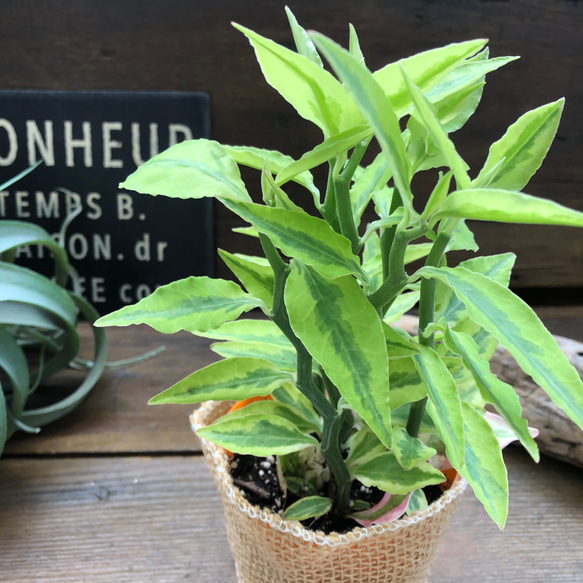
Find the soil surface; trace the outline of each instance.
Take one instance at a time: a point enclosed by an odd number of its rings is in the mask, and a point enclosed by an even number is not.
[[[240,490],[243,496],[253,505],[268,509],[275,513],[283,515],[285,508],[297,500],[293,495],[285,496],[280,487],[277,473],[276,460],[272,455],[267,458],[258,458],[254,456],[236,454],[231,463],[231,471],[234,483]],[[361,525],[352,519],[339,517],[330,513],[319,518],[306,520],[302,522],[305,527],[315,531],[323,531],[326,535],[333,532],[345,533]],[[383,497],[383,492],[375,488],[368,488],[355,479],[352,485],[352,497],[369,502],[371,506],[377,503]],[[440,497],[442,492],[439,486],[424,489],[429,504]]]

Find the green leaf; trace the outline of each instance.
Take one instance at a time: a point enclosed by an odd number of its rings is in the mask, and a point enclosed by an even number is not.
[[[20,417],[29,394],[30,380],[28,364],[25,354],[12,334],[0,325],[0,371],[4,372],[10,380],[12,392],[12,401],[11,405],[12,411],[17,418]]]
[[[87,375],[76,389],[64,398],[43,407],[25,410],[22,415],[21,421],[29,426],[40,427],[63,417],[72,411],[83,401],[100,378],[105,367],[107,356],[107,339],[104,331],[92,326],[94,350],[93,363]],[[77,330],[73,327],[67,330],[66,337],[62,344],[61,353],[53,360],[55,364],[54,371],[60,370],[68,364],[73,358],[70,354],[77,354],[79,347],[79,336]],[[83,318],[92,325],[99,315],[89,302],[73,293],[69,292],[72,300]],[[46,375],[52,374],[50,362],[43,368]]]
[[[302,498],[288,507],[284,514],[284,519],[289,520],[301,521],[306,519],[319,517],[327,513],[330,509],[332,505],[332,501],[330,498],[317,496],[310,496],[308,497]]]
[[[388,354],[389,358],[408,357],[419,353],[418,344],[412,341],[412,340],[408,333],[398,328],[394,328],[383,321],[383,329],[385,336]]]
[[[470,187],[470,180],[466,171],[466,164],[458,153],[454,145],[443,128],[429,101],[423,94],[419,88],[413,82],[405,67],[402,67],[402,71],[405,82],[412,99],[415,105],[415,111],[419,116],[430,135],[438,147],[454,174],[458,187],[462,189]]]
[[[278,173],[276,177],[276,183],[281,186],[290,180],[294,180],[305,172],[333,159],[339,155],[347,151],[363,140],[369,138],[372,134],[372,130],[365,125],[360,125],[330,137],[326,139],[311,150],[303,154],[299,160],[292,162]]]
[[[265,165],[265,161],[268,161],[271,171],[276,174],[280,173],[284,169],[296,163],[294,159],[277,151],[245,146],[224,146],[225,150],[229,153],[238,164],[246,166],[262,171]],[[309,171],[305,170],[301,172],[293,175],[291,179],[303,186],[314,195],[315,200],[319,200],[320,193],[317,187],[315,186],[313,177]]]
[[[381,87],[370,72],[351,55],[334,42],[324,36],[317,33],[310,34],[316,45],[330,63],[335,72],[348,89],[362,115],[374,131],[378,141],[387,159],[388,166],[391,170],[395,184],[403,200],[404,206],[412,208],[412,195],[410,189],[410,168],[400,130],[398,118],[395,113],[392,105]]]
[[[395,410],[405,403],[409,403],[423,399],[427,394],[427,390],[423,381],[418,373],[412,358],[397,358],[390,361],[389,381],[391,410]]]
[[[451,44],[435,49],[419,53],[408,58],[387,65],[374,73],[374,78],[380,85],[391,101],[396,112],[401,116],[409,112],[413,104],[410,96],[400,71],[400,66],[405,66],[412,80],[422,91],[427,92],[464,60],[483,48],[487,41],[482,39],[478,39],[465,42]],[[434,92],[433,98],[438,100],[441,96],[441,92]]]
[[[258,231],[268,236],[276,246],[280,248],[286,255],[297,258],[312,266],[326,276],[333,277],[349,274],[362,274],[358,257],[353,254],[349,240],[335,232],[324,220],[311,216],[306,213],[225,199],[221,199],[224,205],[247,221],[251,222]]]
[[[220,249],[219,248],[218,253],[225,263],[233,273],[245,287],[251,295],[262,300],[269,309],[271,309],[273,298],[273,284],[274,280],[273,271],[269,265],[265,265],[259,262],[255,258],[239,254],[234,255]]]
[[[238,166],[222,145],[214,141],[203,139],[183,141],[171,147],[151,159],[141,166],[122,183],[119,187],[145,194],[160,195],[183,199],[222,196],[227,196],[241,200],[251,200],[241,179]]]
[[[485,83],[479,83],[464,88],[457,93],[446,97],[434,104],[435,112],[445,132],[449,134],[458,130],[463,127],[476,110],[481,100]]]
[[[346,460],[346,464],[349,470],[353,474],[356,467],[370,460],[378,455],[386,452],[386,448],[369,426],[364,424],[362,428],[358,431],[351,442]]]
[[[54,315],[71,327],[75,326],[77,315],[77,308],[67,292],[62,288],[47,278],[31,270],[21,266],[0,262],[0,280],[2,284],[0,288],[0,302],[6,301],[41,306],[46,311]]]
[[[436,111],[441,122],[448,133],[457,130],[463,126],[476,109],[481,98],[486,74],[498,69],[517,59],[519,57],[500,57],[492,59],[487,59],[487,49],[475,57],[457,65],[452,71],[427,93],[427,98],[436,105]]]
[[[25,326],[27,327],[31,326],[40,329],[54,331],[60,330],[62,323],[59,318],[52,313],[48,312],[41,307],[33,304],[23,304],[16,301],[4,301],[0,303],[0,324]]]
[[[427,446],[418,438],[410,436],[406,429],[401,427],[393,427],[393,452],[399,463],[404,469],[411,469],[417,466],[420,462],[424,462],[437,453],[435,449]]]
[[[275,323],[270,320],[262,320],[249,318],[228,322],[217,328],[204,332],[198,332],[197,335],[218,340],[237,340],[243,342],[258,342],[291,348],[291,344]]]
[[[420,346],[420,354],[413,357],[414,363],[426,387],[430,402],[427,410],[439,430],[440,435],[446,446],[447,455],[453,465],[455,460],[456,466],[462,466],[464,462],[464,436],[461,403],[454,380],[446,365],[439,356],[436,351],[426,346]]]
[[[294,52],[235,23],[234,27],[246,35],[254,49],[266,81],[275,89],[295,108],[299,115],[317,125],[328,136],[336,134],[362,123],[362,119],[343,87],[330,73],[304,56]]]
[[[404,261],[404,265],[408,265],[425,257],[429,254],[433,245],[432,243],[421,243],[419,244],[410,244],[407,248],[405,254]]]
[[[300,432],[294,424],[285,419],[275,416],[247,415],[232,420],[218,421],[209,426],[200,429],[196,432],[201,438],[206,439],[232,452],[263,457],[270,455],[281,455],[301,450],[307,447],[320,445],[316,439]]]
[[[446,249],[446,252],[458,250],[471,251],[477,252],[479,249],[472,232],[466,224],[464,220],[460,220],[457,224],[452,234],[452,237]]]
[[[439,179],[430,196],[423,212],[421,218],[425,220],[439,210],[440,207],[447,196],[450,188],[451,179],[453,175],[451,170],[444,175],[440,175]]]
[[[526,113],[510,126],[504,136],[490,147],[489,155],[483,168],[473,184],[477,186],[488,186],[492,188],[512,190],[521,190],[539,168],[548,151],[555,136],[561,116],[564,104],[564,98]],[[493,177],[489,172],[497,167]]]
[[[439,471],[426,462],[422,462],[410,469],[405,469],[401,466],[393,453],[387,452],[377,456],[356,468],[354,476],[366,486],[374,486],[392,494],[407,494],[418,488],[434,484],[438,484],[444,481],[444,475]]]
[[[508,512],[508,482],[506,469],[500,447],[493,431],[480,413],[473,409],[470,405],[463,403],[464,431],[466,436],[465,449],[466,464],[462,467],[452,463],[456,470],[465,478],[472,488],[477,498],[481,501],[489,515],[500,528],[504,527]]]
[[[95,326],[126,326],[134,324],[146,324],[163,333],[169,334],[182,330],[193,332],[202,332],[219,327],[227,321],[236,319],[241,313],[264,305],[262,301],[246,293],[235,282],[204,277],[191,277],[176,281],[156,289],[153,293],[133,305],[124,307],[98,320]]]
[[[304,28],[299,25],[294,15],[289,7],[285,5],[285,9],[293,36],[296,47],[298,53],[304,56],[317,65],[323,67],[322,61],[313,43]]]
[[[401,293],[393,302],[384,315],[384,321],[387,323],[397,322],[403,315],[414,307],[418,303],[420,295],[420,291],[412,291],[410,292]]]
[[[388,188],[386,185],[391,177],[391,172],[387,167],[386,159],[383,154],[379,154],[372,163],[360,172],[355,173],[354,179],[354,183],[350,191],[351,202],[355,218],[359,221],[366,207],[375,193],[382,188]]]
[[[499,380],[490,370],[488,363],[481,358],[478,347],[470,336],[446,329],[445,336],[446,344],[451,351],[461,356],[465,367],[470,370],[484,398],[489,402],[493,404],[500,415],[509,425],[536,463],[539,461],[538,447],[529,432],[527,422],[522,416],[522,410],[519,398],[513,387]]]
[[[55,280],[61,286],[65,286],[68,278],[68,274],[70,267],[66,252],[62,246],[43,228],[32,223],[22,221],[0,220],[0,254],[20,246],[29,245],[42,245],[48,248],[51,252],[55,260]]]
[[[186,403],[196,403],[212,400],[220,401],[225,400],[239,401],[252,397],[269,395],[273,390],[286,382],[292,381],[293,377],[288,373],[279,370],[271,363],[259,358],[229,358],[209,365],[191,374],[153,398],[148,403],[153,404]]]
[[[38,160],[37,162],[27,168],[16,175],[11,177],[0,185],[0,191],[5,190],[32,172],[44,162],[42,160]]]
[[[256,357],[261,358],[270,362],[280,369],[288,371],[295,371],[297,367],[297,354],[291,345],[286,346],[278,345],[262,342],[238,341],[234,341],[215,343],[211,345],[211,349],[216,353],[226,358],[241,357]]]
[[[3,392],[1,384],[0,387],[0,456],[1,456],[7,439],[8,429],[7,412],[5,398]]]
[[[452,288],[459,300],[463,302],[471,319],[492,334],[512,355],[523,370],[532,377],[535,382],[544,389],[555,403],[578,425],[583,428],[583,383],[552,336],[529,306],[505,287],[489,278],[461,267],[451,268],[424,267],[419,271],[420,275],[437,279]]]
[[[391,445],[391,435],[388,380],[388,362],[384,332],[378,314],[366,297],[356,280],[350,276],[331,280],[325,278],[309,267],[293,260],[285,291],[285,301],[293,331],[297,335],[343,396],[363,419],[367,422],[387,447]]]
[[[361,65],[365,66],[365,59],[360,46],[360,42],[355,28],[350,22],[349,27],[349,52]]]
[[[321,425],[319,421],[314,423],[299,410],[295,406],[271,400],[263,400],[248,404],[220,418],[217,422],[220,423],[231,421],[250,415],[260,415],[266,417],[275,416],[286,420],[293,424],[301,433],[308,435],[321,432]]]
[[[506,190],[483,188],[452,192],[442,204],[440,209],[433,217],[433,223],[445,217],[457,217],[470,219],[508,223],[575,226],[579,227],[583,226],[583,213],[561,205],[550,200],[544,199],[518,192]]]
[[[516,260],[516,256],[512,253],[505,253],[491,256],[482,256],[474,258],[461,262],[459,266],[474,272],[480,273],[508,288],[512,269]],[[441,283],[438,283],[439,295],[439,300],[436,305],[436,320],[443,318],[450,326],[455,325],[467,319],[467,315],[464,304],[458,299],[452,289]]]
[[[320,433],[322,428],[322,419],[316,412],[308,399],[298,390],[294,384],[290,383],[286,383],[273,391],[272,396],[278,402],[293,406],[297,410],[309,421],[317,428],[317,432]]]

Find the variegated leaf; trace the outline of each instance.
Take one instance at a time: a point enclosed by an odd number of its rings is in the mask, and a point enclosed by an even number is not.
[[[182,142],[173,146],[149,160],[130,175],[119,187],[151,195],[161,195],[183,199],[221,196],[227,196],[241,200],[251,200],[241,179],[238,166],[234,160],[218,142],[203,139]]]
[[[262,301],[246,293],[234,282],[202,276],[203,277],[191,277],[176,281],[156,289],[153,293],[133,305],[124,307],[99,319],[94,325],[99,326],[126,326],[134,324],[146,324],[159,331],[168,334],[183,330],[194,332],[204,332],[219,327],[227,321],[236,319],[241,313],[265,305]]]
[[[292,328],[314,358],[321,366],[342,395],[375,432],[386,446],[390,448],[391,436],[388,378],[388,361],[384,334],[379,316],[366,297],[356,280],[350,276],[329,280],[322,276],[313,269],[297,261],[293,261],[285,292],[285,300]]]
[[[448,329],[445,334],[445,339],[449,349],[462,357],[465,367],[470,370],[484,398],[495,406],[496,410],[509,425],[519,438],[522,444],[537,463],[539,460],[538,447],[529,432],[527,422],[522,416],[522,410],[519,398],[513,387],[499,380],[490,370],[488,363],[481,358],[478,347],[471,337]]]
[[[332,505],[332,501],[330,498],[318,496],[308,496],[310,497],[301,498],[296,502],[288,507],[285,511],[284,516],[284,520],[301,521],[310,518],[317,518],[327,513],[330,509]]]
[[[231,358],[216,362],[201,369],[186,377],[150,400],[150,404],[185,403],[197,403],[209,400],[233,400],[238,401],[252,397],[269,395],[274,389],[294,379],[291,375],[278,369],[271,363],[265,360],[257,358]]]
[[[246,416],[230,420],[216,422],[209,426],[200,429],[196,432],[201,438],[209,440],[231,452],[266,457],[270,455],[282,455],[302,450],[307,447],[318,446],[319,442],[315,438],[304,434],[292,423],[285,419],[270,415],[246,415]]]
[[[244,219],[250,222],[260,232],[268,236],[286,255],[297,258],[312,266],[326,276],[333,277],[349,274],[362,274],[358,257],[353,254],[349,240],[334,231],[327,222],[303,212],[297,212],[284,209],[226,199],[222,199],[223,204]]]
[[[483,168],[473,184],[480,187],[485,186],[492,188],[514,190],[520,190],[524,188],[532,176],[538,169],[547,153],[555,136],[561,116],[564,104],[564,98],[526,113],[510,126],[504,136],[490,147],[489,155]]]
[[[446,217],[454,217],[477,220],[522,224],[561,225],[579,227],[583,226],[583,213],[569,208],[550,200],[540,198],[515,191],[497,189],[483,188],[461,190],[451,193],[443,203],[438,211],[433,217],[433,223]]]
[[[505,287],[489,278],[461,267],[451,268],[424,267],[419,272],[422,276],[434,278],[451,287],[459,300],[463,302],[471,319],[492,334],[512,355],[523,370],[532,377],[535,382],[544,389],[555,403],[577,424],[583,428],[583,384],[577,372],[571,365],[553,337],[529,306]]]
[[[365,486],[375,486],[380,489],[395,494],[407,494],[418,488],[433,484],[438,484],[444,481],[443,474],[426,462],[422,462],[407,470],[402,467],[393,453],[387,452],[377,456],[356,468],[355,475]]]
[[[306,57],[288,49],[238,24],[233,25],[247,37],[254,49],[266,81],[275,89],[295,108],[299,115],[320,127],[326,136],[331,136],[362,123],[362,119],[341,84],[327,71]]]
[[[269,309],[271,309],[273,298],[273,283],[274,279],[273,272],[269,264],[265,265],[255,260],[255,258],[239,254],[234,255],[222,250],[218,250],[219,254],[225,263],[233,273],[245,287],[251,295],[262,300]]]
[[[461,467],[452,462],[453,466],[468,482],[490,516],[499,527],[503,529],[508,513],[508,481],[506,469],[500,447],[492,429],[482,415],[466,403],[463,403],[464,429],[466,437],[465,448],[465,465]]]
[[[399,463],[404,469],[411,469],[417,466],[420,462],[424,462],[428,460],[437,453],[436,450],[425,445],[420,439],[410,436],[406,429],[401,427],[393,427],[393,452]]]
[[[455,460],[456,466],[462,466],[464,462],[464,436],[461,403],[454,380],[445,363],[433,349],[420,345],[420,354],[413,357],[415,365],[425,385],[432,406],[427,409],[438,429],[441,437],[445,444],[448,457],[451,461]]]
[[[405,206],[412,209],[412,195],[410,189],[410,175],[411,171],[400,129],[398,118],[388,97],[370,72],[355,58],[341,47],[321,34],[315,32],[310,34],[317,47],[330,63],[336,74],[347,88],[364,118],[373,130],[385,156],[396,186]]]
[[[278,345],[265,342],[251,341],[243,341],[236,340],[232,341],[222,342],[212,344],[211,349],[216,353],[226,358],[241,357],[257,357],[269,361],[282,370],[291,371],[295,371],[297,367],[297,355],[294,348],[290,345]]]

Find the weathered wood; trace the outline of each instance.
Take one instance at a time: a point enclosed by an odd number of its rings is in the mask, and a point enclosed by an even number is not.
[[[8,583],[77,583],[81,581],[100,583],[173,583],[190,580],[200,583],[236,583],[235,569],[228,547],[219,497],[201,457],[136,457],[95,458],[3,459],[0,470],[0,581]],[[579,580],[582,556],[579,542],[583,536],[583,477],[574,468],[545,457],[537,467],[520,449],[507,451],[511,493],[510,515],[506,529],[500,532],[469,491],[464,495],[440,547],[432,572],[431,583],[489,583],[558,582],[571,583]]]
[[[235,0],[216,2],[193,2],[186,0],[126,0],[119,2],[96,0],[44,0],[4,0],[0,5],[0,52],[4,57],[0,80],[1,88],[75,90],[149,90],[208,91],[211,97],[213,139],[232,144],[247,144],[282,150],[296,158],[320,138],[318,130],[297,116],[290,106],[263,81],[248,43],[241,34],[230,27],[231,19],[289,46],[292,40],[282,5],[268,0],[255,0],[252,5]],[[415,52],[474,37],[491,38],[492,56],[521,55],[521,60],[489,76],[479,114],[456,136],[463,156],[474,170],[481,167],[488,148],[522,112],[565,96],[568,100],[558,136],[543,167],[526,190],[583,209],[579,186],[583,180],[580,161],[583,148],[583,118],[577,105],[583,100],[582,45],[583,8],[579,2],[534,0],[483,1],[371,0],[328,0],[290,4],[301,23],[347,44],[347,22],[354,23],[371,70]],[[486,253],[514,250],[519,257],[512,284],[521,288],[583,287],[581,235],[576,229],[479,224],[476,235]],[[242,237],[235,238],[230,230],[234,219],[217,205],[215,222],[217,246],[241,252]],[[249,184],[255,196],[261,195],[256,175]],[[418,188],[420,203],[428,193],[424,185]],[[228,272],[220,262],[217,271],[223,278]]]

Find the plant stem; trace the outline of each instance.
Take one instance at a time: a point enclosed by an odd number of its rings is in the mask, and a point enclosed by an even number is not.
[[[435,303],[435,294],[436,282],[434,279],[422,278],[421,283],[419,309],[419,343],[426,346],[433,348],[435,347],[434,333],[426,334],[425,331],[426,327],[434,321]],[[406,428],[408,433],[413,437],[417,437],[426,406],[427,402],[427,395],[425,398],[412,404],[409,415]],[[438,236],[427,258],[425,266],[438,266],[444,254],[446,248],[451,238],[451,234],[447,232],[441,232]]]
[[[297,358],[297,388],[306,397],[323,420],[321,451],[334,478],[335,488],[334,496],[336,512],[342,515],[348,514],[349,509],[351,484],[352,480],[341,452],[340,432],[345,428],[345,416],[339,413],[336,408],[314,382],[312,368],[312,358],[305,346],[292,330],[284,300],[285,283],[289,274],[289,267],[281,258],[277,250],[269,238],[260,233],[260,240],[266,257],[270,263],[274,272],[274,294],[271,318],[282,331],[290,341],[296,350]]]
[[[353,176],[365,152],[370,140],[366,140],[356,145],[348,162],[334,181],[334,188],[336,199],[336,209],[341,232],[351,243],[352,251],[355,255],[358,254],[362,245],[359,236],[353,212],[350,196],[350,184]]]
[[[400,230],[398,228],[392,237],[392,242],[388,259],[388,276],[377,290],[368,296],[369,300],[380,314],[394,299],[407,283],[409,278],[404,268],[404,259],[408,244],[413,240],[418,238],[426,233],[426,227],[424,224],[408,230]]]

